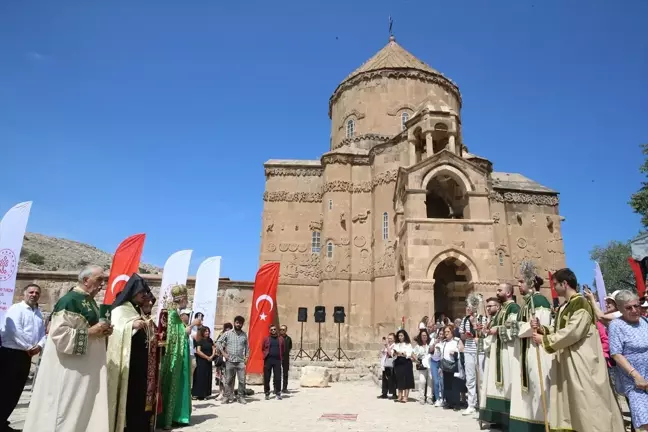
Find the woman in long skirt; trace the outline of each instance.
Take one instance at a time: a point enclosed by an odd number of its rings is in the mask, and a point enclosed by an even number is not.
[[[200,401],[211,396],[212,392],[212,361],[214,357],[214,344],[210,336],[210,329],[206,327],[199,328],[202,338],[196,342],[196,368],[192,391],[192,396]]]
[[[398,398],[395,402],[407,403],[410,390],[415,388],[412,359],[413,353],[413,349],[410,338],[406,331],[401,329],[396,334],[397,343],[393,346],[392,355],[394,358],[394,373],[396,380],[396,387],[398,391]]]

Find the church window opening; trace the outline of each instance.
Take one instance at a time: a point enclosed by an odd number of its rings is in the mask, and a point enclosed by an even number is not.
[[[502,266],[504,265],[504,255],[503,251],[500,250],[498,254],[499,261],[499,265]]]
[[[327,244],[326,254],[327,258],[332,258],[333,256],[333,244],[330,240]]]
[[[384,211],[383,216],[383,221],[382,234],[383,240],[387,240],[389,235],[389,228],[388,213]]]
[[[463,189],[455,179],[448,175],[440,174],[431,179],[427,185],[426,202],[426,208],[427,218],[442,219],[465,219],[464,212],[467,206],[468,200],[466,195]]]
[[[349,119],[347,122],[346,127],[346,137],[348,138],[352,138],[355,134],[355,122],[353,119]]]
[[[321,249],[321,245],[320,232],[316,231],[312,231],[312,253],[320,253]]]
[[[409,115],[407,112],[403,112],[401,115],[401,124],[402,130],[405,130],[406,128],[406,123],[409,119]]]
[[[328,209],[331,210],[333,209],[333,202],[330,198],[330,200],[328,200]]]

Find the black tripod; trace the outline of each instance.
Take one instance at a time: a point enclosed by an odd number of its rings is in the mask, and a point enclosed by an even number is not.
[[[301,327],[300,344],[300,348],[296,356],[295,355],[295,360],[299,358],[302,359],[304,356],[311,360],[311,357],[307,354],[305,350],[303,350],[303,330],[304,322],[301,322]]]
[[[332,361],[329,357],[324,351],[321,346],[321,323],[322,322],[318,323],[318,348],[314,354],[311,359],[311,361],[315,360],[322,361]]]
[[[341,323],[337,323],[338,327],[338,347],[333,357],[335,358],[337,356],[338,361],[341,361],[342,355],[347,361],[351,361],[350,360],[344,351],[341,347]]]

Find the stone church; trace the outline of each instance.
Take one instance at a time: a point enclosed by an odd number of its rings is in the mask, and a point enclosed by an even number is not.
[[[298,338],[297,308],[308,307],[308,321],[304,328],[304,338],[312,348],[317,340],[318,326],[312,320],[315,305],[325,306],[327,318],[321,329],[323,345],[332,351],[337,345],[338,329],[331,318],[334,306],[344,306],[347,318],[341,329],[342,346],[355,352],[368,349],[404,321],[406,330],[415,329],[421,317],[444,313],[452,318],[463,317],[466,295],[473,290],[491,296],[500,282],[515,280],[522,259],[532,258],[546,279],[546,273],[565,266],[558,193],[518,173],[494,172],[491,160],[471,153],[462,138],[461,106],[462,98],[457,84],[410,53],[391,36],[387,45],[347,77],[337,87],[328,101],[331,124],[330,149],[317,160],[269,160],[264,164],[266,179],[261,240],[260,263],[281,262],[278,296],[278,318]]]

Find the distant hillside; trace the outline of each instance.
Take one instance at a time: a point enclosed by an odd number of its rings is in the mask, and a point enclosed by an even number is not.
[[[79,271],[88,264],[97,264],[109,270],[113,255],[90,245],[70,240],[33,233],[26,233],[20,259],[20,270],[63,271]],[[140,264],[140,273],[161,273],[161,268],[147,264]]]

